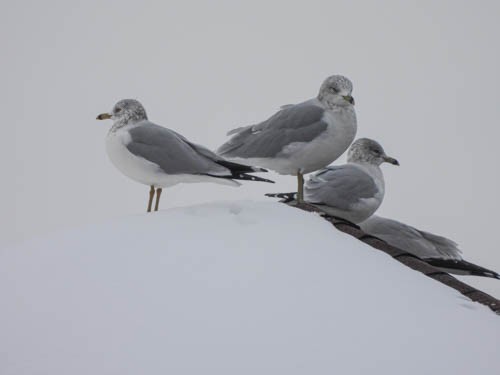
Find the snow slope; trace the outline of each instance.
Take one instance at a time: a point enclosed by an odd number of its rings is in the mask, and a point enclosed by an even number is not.
[[[0,252],[0,374],[100,375],[105,374],[463,374],[499,373],[500,318],[481,305],[470,302],[455,291],[403,266],[389,257],[338,231],[316,215],[275,203],[225,202],[174,209],[130,217],[45,238]]]

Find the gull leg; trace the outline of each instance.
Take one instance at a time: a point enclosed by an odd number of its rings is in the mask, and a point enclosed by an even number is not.
[[[304,181],[302,173],[299,171],[297,172],[298,188],[298,192],[297,199],[298,203],[303,203],[303,189]]]
[[[157,188],[156,191],[156,196],[155,211],[158,211],[159,204],[160,198],[162,192],[162,188]]]
[[[150,189],[149,196],[149,200],[148,205],[147,212],[151,212],[152,204],[155,192],[154,186],[151,186]]]

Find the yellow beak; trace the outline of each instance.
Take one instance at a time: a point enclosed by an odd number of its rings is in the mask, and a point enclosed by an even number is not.
[[[390,157],[385,155],[383,158],[385,162],[398,166],[400,165],[397,159]]]
[[[109,113],[101,113],[103,114],[99,114],[96,119],[98,120],[102,120],[109,119],[112,117]]]
[[[355,103],[354,98],[352,96],[348,95],[344,96],[343,95],[344,100],[345,100],[351,104],[354,105]]]

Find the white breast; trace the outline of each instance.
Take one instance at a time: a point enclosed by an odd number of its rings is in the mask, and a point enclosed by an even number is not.
[[[182,174],[168,175],[158,165],[143,158],[137,156],[129,151],[126,146],[131,141],[131,137],[127,129],[130,129],[130,125],[125,127],[109,132],[106,138],[106,149],[108,156],[115,167],[128,177],[138,182],[149,186],[162,187],[167,187],[175,185],[179,183],[186,183],[209,182],[234,186],[239,186],[240,184],[233,180],[202,175]]]
[[[128,127],[125,127],[109,132],[106,138],[106,149],[108,156],[115,167],[128,177],[138,182],[148,185],[155,185],[158,181],[159,167],[155,164],[143,158],[138,157],[130,152],[126,146],[131,140],[131,137],[128,131],[127,132]]]
[[[353,111],[342,110],[335,112],[328,111],[324,113],[323,119],[328,125],[326,132],[308,143],[297,143],[294,150],[289,155],[290,163],[300,168],[302,174],[309,173],[318,170],[327,166],[340,157],[347,149],[354,139],[357,129],[355,115]],[[283,154],[287,155],[288,147],[284,150]],[[289,146],[292,151],[294,144]]]

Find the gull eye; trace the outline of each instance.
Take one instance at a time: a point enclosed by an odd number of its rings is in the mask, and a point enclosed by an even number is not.
[[[333,93],[338,93],[338,90],[334,87],[330,87],[330,91]]]
[[[115,113],[117,113],[121,112],[122,109],[120,108],[116,108],[115,111]]]

